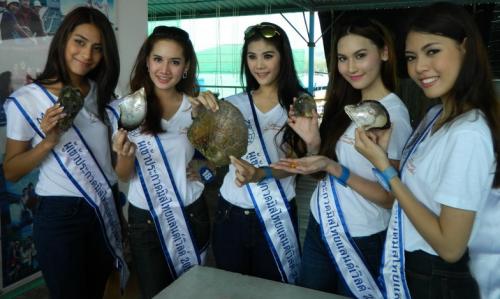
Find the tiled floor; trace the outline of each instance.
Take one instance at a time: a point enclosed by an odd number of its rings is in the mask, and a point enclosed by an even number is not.
[[[309,218],[309,202],[311,194],[314,189],[316,183],[311,177],[301,177],[298,181],[296,195],[299,220],[299,233],[302,244],[305,235],[305,231],[307,226],[307,222]],[[130,280],[122,297],[120,296],[119,289],[119,282],[118,275],[115,275],[110,278],[104,299],[113,299],[117,298],[122,299],[133,299],[140,298],[137,282],[133,269],[132,268]],[[32,289],[18,296],[13,297],[8,295],[9,293],[0,296],[0,298],[33,299],[49,299],[47,288],[43,285]],[[210,212],[210,215],[214,215],[215,206],[217,197],[218,188],[222,178],[218,177],[218,180],[209,185],[206,191],[205,196],[207,199]],[[207,266],[214,266],[214,261],[210,250],[207,260]]]

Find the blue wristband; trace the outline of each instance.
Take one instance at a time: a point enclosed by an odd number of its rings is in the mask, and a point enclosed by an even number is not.
[[[394,177],[398,176],[398,172],[397,171],[393,166],[389,166],[383,171],[381,171],[376,168],[372,169],[373,173],[382,187],[387,191],[390,192],[392,191],[390,184],[390,182]]]
[[[267,179],[273,178],[272,170],[271,168],[267,166],[264,166],[259,168],[262,169],[264,171],[265,175],[266,176],[262,177],[260,181]]]
[[[344,166],[340,164],[342,171],[340,177],[337,177],[338,182],[343,186],[346,187],[347,185],[347,180],[349,179],[350,175],[350,170]]]

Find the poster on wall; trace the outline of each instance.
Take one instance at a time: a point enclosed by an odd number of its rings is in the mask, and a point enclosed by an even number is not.
[[[0,266],[0,294],[32,280],[40,276],[36,249],[33,243],[33,217],[36,210],[37,200],[34,190],[37,181],[38,171],[33,171],[15,183],[6,181],[3,174],[3,162],[5,150],[7,116],[3,106],[6,98],[16,89],[31,82],[43,69],[52,37],[67,13],[77,6],[89,6],[97,8],[108,17],[114,28],[116,28],[116,17],[115,0],[0,0],[0,153]]]
[[[2,237],[1,248],[1,278],[2,288],[6,290],[20,284],[25,280],[30,280],[39,276],[39,269],[36,249],[33,240],[33,218],[38,201],[35,193],[34,188],[38,175],[38,171],[33,171],[14,184],[4,180],[3,174],[0,175],[0,216],[1,220],[0,224],[1,228],[0,232]]]
[[[74,8],[78,6],[91,6],[96,8],[103,12],[108,17],[114,28],[116,28],[115,0],[9,0],[0,2],[0,58],[0,74],[6,71],[10,71],[11,73],[13,88],[15,89],[25,84],[30,82],[30,78],[41,72],[45,64],[49,46],[53,36],[66,14]]]

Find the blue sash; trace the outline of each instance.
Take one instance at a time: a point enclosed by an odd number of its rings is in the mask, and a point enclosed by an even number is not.
[[[196,265],[201,265],[206,254],[199,254],[193,240],[189,225],[186,220],[184,213],[183,204],[170,167],[166,154],[159,138],[155,135],[141,134],[140,129],[136,129],[128,133],[129,139],[137,145],[135,167],[151,214],[155,225],[162,248],[164,254],[171,273],[173,278],[177,278],[192,267]],[[118,120],[118,112],[112,107],[106,106]]]
[[[62,135],[58,144],[52,149],[52,153],[63,171],[76,188],[80,191],[87,203],[94,208],[109,250],[116,260],[116,267],[120,270],[121,278],[121,288],[123,289],[128,279],[129,273],[128,268],[123,256],[123,248],[120,224],[110,184],[104,173],[87,144],[79,129],[74,124],[70,129]],[[13,101],[33,129],[41,138],[46,138],[40,127],[40,122],[46,110],[55,104],[56,100],[52,96],[43,86],[36,84],[30,84],[7,99]]]
[[[254,205],[258,218],[271,251],[275,260],[283,282],[291,283],[295,283],[299,273],[300,265],[300,250],[296,232],[289,211],[289,204],[283,189],[279,180],[273,178],[263,180],[258,183],[247,183],[246,187]],[[248,93],[249,102],[253,115],[253,122],[249,121],[253,130],[258,132],[259,140],[255,139],[249,144],[246,156],[246,160],[256,167],[267,166],[271,164],[270,160],[259,124],[251,95]]]
[[[336,191],[336,186],[340,185],[333,176],[328,175],[318,183],[317,201],[318,205],[318,213],[320,221],[321,234],[327,248],[330,256],[336,267],[341,274],[345,284],[356,298],[383,298],[382,294],[376,282],[365,265],[356,245],[351,237],[345,222],[338,195]]]
[[[381,268],[381,276],[379,280],[381,281],[385,290],[385,298],[411,298],[409,290],[406,281],[404,265],[405,266],[404,244],[403,231],[403,219],[404,215],[396,199],[391,212],[391,216],[386,237]],[[439,105],[431,108],[419,126],[411,136],[402,154],[401,173],[401,177],[403,174],[404,167],[410,157],[415,151],[419,145],[431,131],[433,125],[436,121],[442,111],[442,107]]]

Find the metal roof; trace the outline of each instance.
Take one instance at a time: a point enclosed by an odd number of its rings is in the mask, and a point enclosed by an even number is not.
[[[148,16],[149,20],[164,20],[196,18],[232,16],[263,14],[307,11],[342,10],[392,9],[399,8],[405,8],[425,5],[437,1],[427,0],[384,0],[380,1],[376,0],[148,0]],[[465,4],[493,3],[498,1],[486,0],[477,0],[473,1],[461,0],[455,0],[454,3]]]

